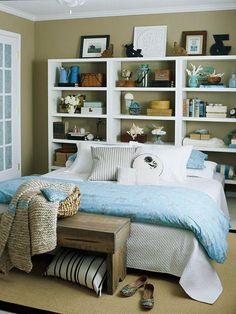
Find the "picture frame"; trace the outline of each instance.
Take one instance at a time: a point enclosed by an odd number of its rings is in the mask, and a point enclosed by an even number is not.
[[[92,35],[88,36],[81,36],[81,42],[80,57],[83,58],[99,58],[104,50],[108,48],[110,39],[110,35]]]
[[[142,49],[141,54],[145,57],[164,57],[166,56],[166,52],[167,30],[167,26],[163,25],[161,26],[136,27],[134,29],[134,49]]]
[[[183,47],[186,51],[188,56],[197,56],[206,55],[206,47],[207,31],[186,31],[182,32],[182,43]]]

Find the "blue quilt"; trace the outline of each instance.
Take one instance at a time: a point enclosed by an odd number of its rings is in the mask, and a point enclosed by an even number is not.
[[[71,180],[70,182],[79,186],[81,193],[81,198],[80,211],[91,213],[95,213],[128,217],[134,222],[138,222],[161,225],[191,230],[205,249],[210,258],[222,264],[226,258],[227,250],[227,237],[229,229],[229,220],[211,197],[204,193],[189,188],[170,186],[132,186],[85,181],[80,182]],[[20,184],[28,180],[40,177],[35,177],[30,176],[4,182],[0,182],[0,203],[8,203]],[[41,177],[39,178],[44,180],[54,182],[69,182],[67,180],[60,180]]]

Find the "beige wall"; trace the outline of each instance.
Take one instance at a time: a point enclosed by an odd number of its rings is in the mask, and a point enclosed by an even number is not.
[[[35,26],[34,22],[1,12],[0,13],[0,29],[21,34],[21,129],[21,139],[22,143],[21,147],[22,155],[22,174],[25,175],[32,173],[33,169],[33,92],[32,88],[33,70],[33,64],[35,56],[35,37],[34,30]]]
[[[80,36],[85,35],[98,35],[109,34],[111,41],[114,45],[114,56],[119,57],[125,56],[124,44],[133,42],[133,30],[135,26],[143,26],[164,25],[168,25],[168,46],[167,53],[169,54],[174,41],[180,42],[182,31],[201,30],[207,30],[208,34],[207,43],[207,54],[209,54],[209,48],[213,42],[212,34],[230,33],[230,40],[224,43],[232,46],[231,54],[236,54],[236,11],[219,11],[215,12],[186,13],[170,14],[162,14],[99,18],[36,22],[29,21],[6,14],[0,12],[0,27],[5,30],[16,32],[22,34],[22,162],[23,174],[27,174],[33,171],[39,173],[47,172],[47,59],[52,58],[72,58],[79,57],[80,45]],[[34,80],[34,91],[32,92],[32,76]],[[34,97],[32,102],[32,93]]]
[[[207,43],[207,54],[209,54],[209,48],[213,43],[212,34],[230,34],[230,40],[224,44],[232,46],[231,54],[236,54],[236,11],[218,11],[216,12],[187,13],[134,16],[116,17],[52,21],[36,22],[35,35],[36,40],[35,63],[35,94],[34,103],[35,107],[34,116],[34,125],[36,129],[34,140],[35,163],[37,172],[43,172],[47,171],[47,58],[72,58],[79,57],[80,45],[80,36],[85,35],[100,35],[109,34],[111,43],[114,45],[114,57],[125,57],[124,44],[133,42],[133,30],[135,26],[143,26],[164,25],[168,25],[168,45],[167,52],[169,55],[174,41],[180,42],[182,31],[201,30],[207,30],[208,34]]]

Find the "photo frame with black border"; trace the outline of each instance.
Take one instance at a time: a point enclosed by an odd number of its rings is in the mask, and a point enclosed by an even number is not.
[[[183,31],[182,34],[182,45],[183,47],[186,51],[188,56],[197,56],[206,55],[206,45],[207,35],[207,31]]]
[[[81,36],[81,42],[80,57],[83,58],[99,58],[104,50],[108,48],[110,39],[110,35],[92,35],[88,36]]]

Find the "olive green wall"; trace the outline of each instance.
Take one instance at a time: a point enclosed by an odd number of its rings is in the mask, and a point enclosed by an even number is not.
[[[28,174],[33,171],[37,173],[43,173],[47,171],[47,150],[48,145],[47,140],[47,60],[50,58],[72,58],[79,57],[80,43],[80,36],[87,35],[100,35],[109,34],[114,47],[114,57],[125,57],[124,44],[133,42],[133,30],[135,26],[168,25],[168,31],[167,42],[168,40],[167,54],[169,54],[174,41],[180,42],[182,31],[201,30],[207,30],[208,34],[207,43],[207,54],[209,54],[209,48],[213,42],[212,34],[230,33],[230,40],[224,44],[233,46],[230,54],[236,54],[236,10],[233,11],[224,11],[192,13],[160,14],[99,18],[79,19],[66,20],[33,22],[7,14],[0,12],[0,28],[6,30],[22,34],[22,48],[21,52],[22,60],[22,70],[21,74],[22,78],[21,96],[22,106],[22,166],[23,174]]]
[[[180,42],[182,31],[201,30],[207,30],[208,34],[207,41],[207,54],[209,54],[209,48],[214,42],[212,36],[214,34],[230,34],[230,40],[224,45],[232,45],[231,54],[236,54],[236,11],[218,11],[216,12],[184,13],[170,14],[161,14],[115,17],[79,19],[52,21],[36,22],[35,29],[36,46],[35,55],[35,87],[34,104],[35,108],[34,113],[34,126],[36,130],[34,140],[35,165],[36,165],[35,171],[40,173],[47,171],[47,76],[47,59],[52,58],[72,58],[79,57],[80,45],[80,36],[87,35],[100,35],[109,34],[111,43],[114,45],[114,57],[124,57],[125,53],[123,45],[133,41],[133,31],[135,26],[167,25],[168,29],[167,44],[167,55],[171,52],[174,41]]]
[[[20,34],[21,36],[21,136],[22,174],[25,175],[32,173],[33,169],[33,155],[34,151],[33,146],[33,91],[32,87],[33,77],[33,64],[35,57],[35,36],[34,31],[35,27],[35,23],[31,21],[8,14],[0,12],[0,29]]]

